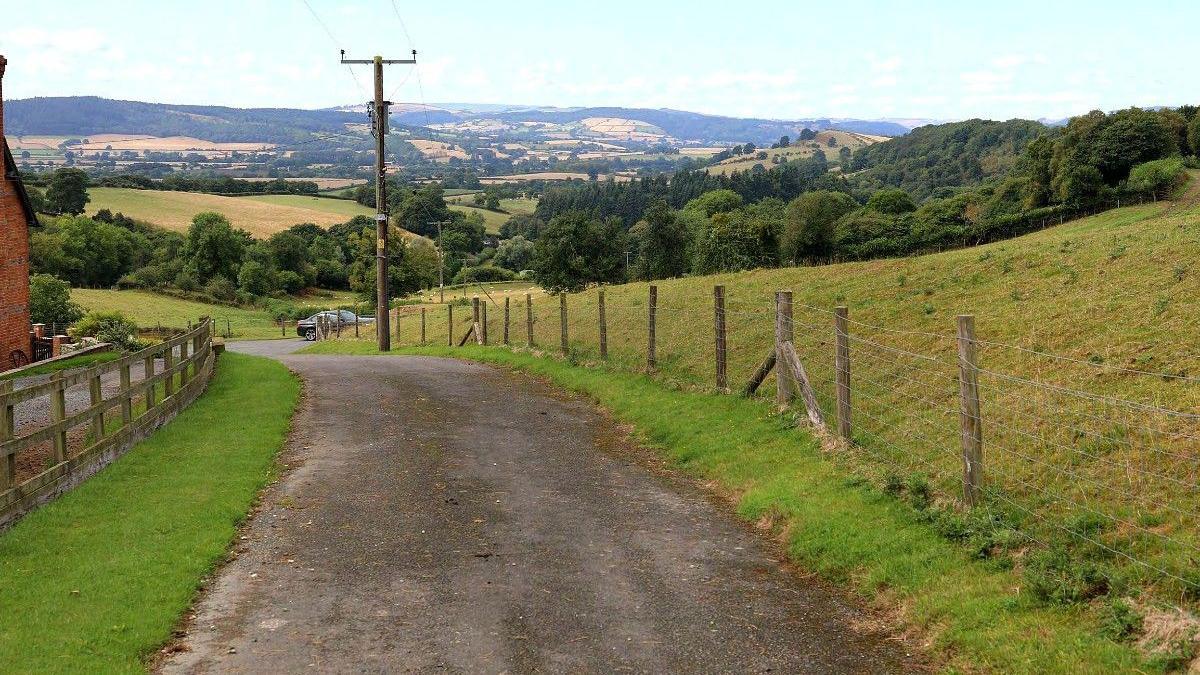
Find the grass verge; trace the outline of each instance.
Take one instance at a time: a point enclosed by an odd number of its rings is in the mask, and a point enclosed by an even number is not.
[[[27,672],[143,672],[146,657],[170,638],[173,627],[194,598],[202,578],[222,559],[240,521],[272,474],[276,452],[282,446],[299,393],[299,383],[281,364],[262,358],[226,352],[206,393],[167,425],[79,487],[24,518],[0,537],[0,613],[5,619],[0,636],[0,662]]]
[[[406,353],[467,358],[499,365],[546,378],[564,388],[590,397],[635,429],[640,441],[659,449],[681,468],[703,481],[712,481],[732,497],[738,515],[752,522],[770,523],[781,534],[792,557],[802,565],[851,588],[880,606],[898,610],[901,622],[928,635],[932,647],[951,671],[1052,672],[1105,672],[1151,669],[1133,647],[1101,636],[1101,619],[1087,606],[1050,606],[1023,592],[1021,576],[1011,568],[973,558],[969,551],[943,537],[912,506],[852,475],[821,450],[815,438],[793,428],[791,419],[772,414],[768,403],[671,388],[645,376],[598,367],[588,368],[528,353],[470,346],[462,348],[431,347],[404,349]],[[370,342],[327,341],[308,346],[306,353],[377,354]]]

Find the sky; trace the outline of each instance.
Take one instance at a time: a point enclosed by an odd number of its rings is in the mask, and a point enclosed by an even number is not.
[[[384,91],[393,102],[452,102],[669,108],[724,115],[786,119],[819,117],[964,119],[1059,118],[1096,109],[1200,103],[1200,73],[1193,48],[1200,3],[1168,0],[1125,1],[884,2],[732,1],[508,1],[413,2],[405,0],[0,0],[0,52],[10,60],[3,85],[5,98],[78,95],[158,102],[259,107],[321,108],[365,101],[372,95],[370,66],[339,66],[339,48],[351,58],[401,58],[418,49],[418,66],[387,66]]]

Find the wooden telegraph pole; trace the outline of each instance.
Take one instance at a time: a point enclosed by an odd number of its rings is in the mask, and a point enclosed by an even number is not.
[[[388,219],[385,189],[385,142],[389,128],[388,107],[391,103],[383,99],[383,66],[394,64],[416,64],[416,50],[412,51],[412,59],[387,59],[377,56],[370,60],[345,59],[345,50],[341,50],[341,64],[372,64],[374,68],[374,99],[371,110],[372,129],[376,142],[375,177],[376,181],[376,217],[377,233],[376,248],[377,306],[376,310],[377,346],[380,351],[390,351],[390,331],[387,246],[388,240]]]

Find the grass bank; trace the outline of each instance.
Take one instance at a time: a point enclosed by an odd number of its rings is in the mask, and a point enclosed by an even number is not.
[[[106,351],[104,352],[93,352],[62,360],[35,366],[15,373],[0,374],[0,380],[29,377],[71,369],[88,367],[121,358],[123,354],[118,351]]]
[[[824,454],[812,436],[793,428],[791,418],[774,415],[768,403],[672,387],[645,376],[602,367],[582,367],[528,353],[470,346],[459,349],[441,347],[411,348],[402,352],[467,358],[496,364],[546,378],[566,389],[586,395],[612,412],[620,422],[632,425],[641,441],[660,450],[676,465],[702,481],[715,483],[731,497],[739,516],[753,522],[770,523],[780,532],[792,557],[802,565],[852,589],[877,605],[898,610],[901,622],[928,635],[933,649],[951,670],[1043,673],[1050,672],[1111,672],[1161,668],[1163,664],[1146,664],[1132,646],[1102,636],[1105,619],[1088,605],[1060,606],[1044,604],[1022,589],[1022,577],[1007,565],[981,560],[940,534],[922,511],[847,471],[837,458]],[[378,353],[367,341],[328,341],[309,346],[307,353]]]
[[[219,359],[216,373],[206,393],[166,426],[79,487],[24,518],[0,537],[0,612],[5,621],[0,636],[0,663],[23,672],[143,672],[146,657],[170,638],[173,627],[194,598],[202,578],[220,561],[254,498],[272,475],[276,453],[282,446],[299,393],[299,383],[281,363],[228,352]]]

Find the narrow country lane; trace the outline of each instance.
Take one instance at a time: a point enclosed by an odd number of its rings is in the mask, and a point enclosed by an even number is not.
[[[484,366],[437,358],[288,355],[298,342],[230,343],[229,348],[275,356],[304,377],[307,389],[284,460],[289,467],[245,530],[235,558],[211,584],[178,651],[161,667],[164,672],[700,672],[898,672],[914,667],[900,643],[858,627],[871,623],[835,590],[787,570],[772,547],[682,479],[650,471],[640,451],[625,447],[621,434],[590,405],[560,395],[543,385]]]

